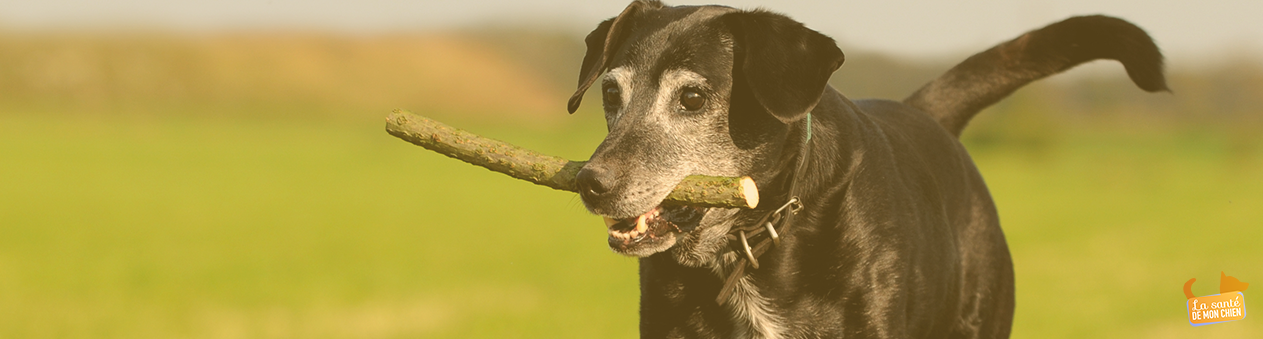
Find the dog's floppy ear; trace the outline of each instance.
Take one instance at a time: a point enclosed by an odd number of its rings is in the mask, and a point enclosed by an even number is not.
[[[733,34],[734,40],[734,71],[740,71],[760,104],[782,122],[788,123],[800,119],[819,102],[831,74],[839,68],[844,60],[844,55],[832,39],[801,24],[783,15],[764,11],[743,11],[726,14],[723,19]]]
[[[647,3],[637,0],[628,5],[618,16],[604,21],[585,38],[587,49],[580,71],[577,90],[568,101],[568,111],[573,114],[580,105],[583,96],[586,91],[606,69],[613,53],[618,49],[626,35],[628,23],[643,7],[655,5],[660,8],[662,3],[653,2]]]

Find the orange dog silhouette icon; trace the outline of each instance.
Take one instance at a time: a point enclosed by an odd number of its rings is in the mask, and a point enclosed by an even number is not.
[[[1242,282],[1238,279],[1221,272],[1220,287],[1220,294],[1197,297],[1193,295],[1191,288],[1196,278],[1191,279],[1186,282],[1183,290],[1186,297],[1190,325],[1199,326],[1243,319],[1247,315],[1244,303],[1244,292],[1250,284]]]

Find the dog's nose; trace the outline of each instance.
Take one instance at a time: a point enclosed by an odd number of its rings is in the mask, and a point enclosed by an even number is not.
[[[605,171],[591,166],[586,166],[578,172],[576,176],[576,185],[581,195],[590,196],[599,195],[608,192],[608,188],[603,180],[605,176]]]

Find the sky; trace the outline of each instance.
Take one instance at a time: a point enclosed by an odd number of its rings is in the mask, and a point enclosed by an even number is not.
[[[862,49],[913,58],[926,58],[977,51],[1013,37],[1020,33],[1074,15],[1099,13],[1122,17],[1148,30],[1165,52],[1176,59],[1212,59],[1227,54],[1252,53],[1263,56],[1263,23],[1258,18],[1263,11],[1263,0],[1174,1],[1170,0],[1042,0],[1012,1],[990,0],[926,1],[899,0],[863,1],[782,0],[778,1],[720,0],[722,4],[743,8],[762,7],[788,15],[838,40],[844,48]],[[471,0],[451,1],[423,0],[101,0],[0,0],[0,30],[49,30],[119,28],[141,28],[199,32],[254,29],[317,30],[356,34],[461,28],[492,24],[540,24],[584,35],[601,20],[616,15],[628,1],[560,0]],[[667,4],[705,4],[714,2],[683,0]]]

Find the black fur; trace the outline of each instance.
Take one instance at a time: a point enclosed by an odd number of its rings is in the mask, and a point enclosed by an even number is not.
[[[723,18],[735,39],[734,63],[746,77],[745,81],[760,104],[781,121],[787,123],[800,119],[817,104],[831,74],[841,66],[844,60],[844,55],[831,38],[805,27],[800,23],[781,15],[768,12],[757,11],[726,14]]]
[[[647,9],[655,9],[663,7],[662,3],[654,1],[633,1],[619,16],[604,21],[585,38],[587,49],[580,71],[579,85],[577,91],[573,94],[568,103],[568,111],[573,114],[581,103],[583,94],[608,67],[613,52],[626,37],[629,23],[637,15]]]
[[[929,113],[950,132],[958,136],[973,116],[1028,83],[1063,71],[1085,62],[1100,59],[1120,60],[1134,84],[1149,92],[1168,90],[1163,73],[1163,58],[1154,42],[1142,29],[1121,19],[1098,15],[1071,18],[1025,34],[1015,39],[972,56],[905,99],[905,103]]]
[[[621,89],[628,99],[606,109],[610,133],[581,173],[591,186],[602,188],[581,196],[592,212],[620,220],[650,211],[687,174],[750,175],[759,184],[762,203],[754,210],[709,209],[697,228],[632,242],[609,240],[616,252],[640,257],[641,338],[719,338],[742,337],[827,338],[1003,338],[1009,335],[1014,308],[1013,267],[993,203],[982,178],[956,137],[972,115],[1029,82],[1099,57],[1121,60],[1134,81],[1146,90],[1164,90],[1161,55],[1145,32],[1123,20],[1099,16],[1073,18],[1027,34],[970,58],[901,103],[887,100],[850,101],[824,82],[844,59],[832,40],[779,14],[718,7],[665,7],[659,2],[635,2],[616,18],[602,23],[588,38],[589,49],[570,109],[603,72],[618,67],[627,79],[607,79],[606,85]],[[713,301],[736,258],[723,236],[733,225],[750,223],[788,199],[791,185],[806,207],[782,232],[782,241],[759,259],[762,265],[743,277],[755,293],[739,293],[722,305]],[[687,111],[672,100],[685,90],[703,94],[708,100],[705,110]],[[743,309],[756,299],[766,301],[762,318],[746,316]]]

